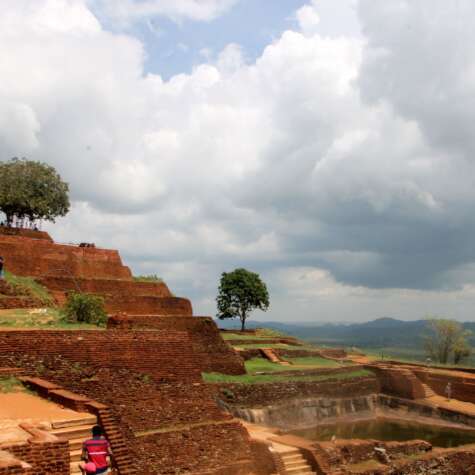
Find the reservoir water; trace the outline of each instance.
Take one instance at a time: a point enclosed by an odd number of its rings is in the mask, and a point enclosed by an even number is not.
[[[414,422],[395,419],[375,418],[376,419],[347,422],[341,422],[334,424],[324,424],[311,428],[292,431],[290,433],[310,440],[323,441],[328,441],[334,436],[339,439],[372,439],[386,441],[404,441],[416,439],[424,440],[437,447],[454,447],[467,444],[475,443],[475,430],[466,430],[436,425],[431,425]]]

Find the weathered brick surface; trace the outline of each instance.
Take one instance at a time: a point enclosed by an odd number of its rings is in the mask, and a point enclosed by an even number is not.
[[[144,296],[167,297],[173,296],[164,282],[144,282],[128,280],[106,279],[101,279],[97,278],[91,279],[79,278],[81,277],[74,278],[67,276],[46,276],[39,279],[41,283],[49,289],[55,291],[67,292],[73,289],[88,293],[95,293],[104,295],[129,294],[134,294]]]
[[[267,475],[274,474],[278,473],[274,457],[272,455],[267,444],[261,441],[255,440],[251,440],[251,450],[254,462],[255,472],[256,475]]]
[[[15,367],[21,366],[32,375],[36,375],[76,393],[84,395],[110,407],[110,417],[116,421],[122,436],[128,441],[129,451],[144,474],[186,473],[191,465],[194,473],[239,473],[249,473],[252,463],[247,435],[241,425],[233,422],[231,416],[221,411],[214,399],[213,389],[201,382],[200,369],[193,354],[188,334],[183,332],[149,330],[145,331],[74,331],[70,332],[40,331],[0,331],[0,366]],[[157,435],[156,430],[165,432]]]
[[[7,471],[3,472],[0,466],[0,475],[13,473],[37,475],[69,475],[69,464],[70,460],[69,447],[67,441],[57,441],[55,442],[31,443],[25,443],[6,446],[2,446],[2,449],[10,453],[18,459],[31,465],[31,469],[22,471]]]
[[[157,315],[166,316],[164,315],[192,316],[192,309],[191,302],[187,299],[175,297],[163,297],[163,298],[151,296],[131,295],[122,294],[113,296],[106,296],[106,308],[109,313],[113,313],[124,312],[128,314],[147,315]]]
[[[0,255],[5,256],[5,267],[14,274],[28,276],[69,276],[95,279],[99,278],[106,279],[131,279],[130,270],[123,265],[118,252],[114,250],[110,250],[57,244],[45,239],[35,239],[17,236],[0,235]]]
[[[140,437],[140,446],[138,450],[139,459],[147,462],[138,465],[139,473],[146,475],[150,475],[158,473],[169,474],[177,473],[177,468],[181,467],[182,473],[196,473],[219,470],[226,465],[232,465],[237,462],[246,466],[251,465],[253,456],[251,450],[247,433],[240,423],[230,421],[224,424],[217,424],[206,427],[185,428],[179,431],[151,435]],[[174,465],[170,466],[169,460],[174,460]],[[207,450],[206,447],[212,447],[212,450]]]
[[[5,268],[16,275],[36,277],[45,287],[47,287],[60,305],[65,302],[67,292],[74,291],[88,292],[103,295],[105,299],[106,309],[109,313],[122,312],[140,314],[179,315],[193,315],[190,300],[173,297],[166,285],[160,282],[139,282],[132,280],[130,269],[122,264],[119,253],[113,250],[57,244],[47,239],[39,239],[17,235],[0,234],[0,253],[5,259]],[[20,307],[27,307],[19,302],[15,302],[6,307],[11,308],[14,303]]]
[[[416,460],[412,459],[397,462],[384,473],[390,475],[475,475],[475,450],[454,449],[453,450],[441,451],[435,452],[429,455],[420,458]]]
[[[201,382],[201,374],[191,351],[191,343],[187,332],[159,331],[59,331],[33,330],[31,331],[10,331],[0,332],[0,367],[8,359],[8,355],[19,355],[24,354],[35,357],[40,361],[61,356],[73,362],[90,367],[94,370],[106,367],[117,370],[124,368],[146,374],[158,381],[186,380],[190,382]]]
[[[421,381],[415,376],[413,372],[407,369],[394,366],[395,367],[384,365],[366,365],[366,367],[375,373],[378,379],[382,392],[386,394],[408,399],[419,399],[425,397],[425,393]]]
[[[244,362],[238,353],[228,344],[221,337],[219,331],[214,321],[208,317],[196,317],[190,318],[178,316],[174,316],[160,317],[155,315],[147,316],[118,315],[109,318],[108,324],[108,328],[125,329],[155,329],[166,330],[170,329],[187,332],[190,337],[197,363],[202,372],[216,372],[226,374],[245,374]]]
[[[215,385],[222,399],[227,403],[232,404],[252,407],[268,405],[270,400],[274,404],[281,401],[298,398],[315,397],[333,397],[337,398],[362,396],[380,392],[376,378],[366,377],[344,380],[319,382],[307,381],[297,381],[281,383],[273,383],[255,384],[221,383]]]
[[[17,236],[38,239],[46,240],[52,242],[52,239],[48,233],[43,231],[36,231],[31,229],[21,228],[13,228],[4,226],[0,226],[0,235],[9,236]]]

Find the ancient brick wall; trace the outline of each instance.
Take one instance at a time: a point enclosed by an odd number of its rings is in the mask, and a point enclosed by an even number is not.
[[[379,365],[366,365],[365,367],[373,371],[377,377],[381,388],[381,392],[403,398],[410,399],[417,399],[425,397],[425,392],[421,382],[409,369]]]
[[[430,372],[426,380],[426,384],[428,384],[435,393],[442,396],[446,396],[446,388],[448,383],[451,382],[452,398],[468,402],[475,403],[475,379],[468,379],[458,376],[438,374]]]
[[[190,335],[194,353],[198,364],[202,372],[216,372],[226,374],[245,374],[244,362],[237,352],[223,340],[215,323],[210,317],[196,317],[190,318],[175,316],[159,317],[154,315],[148,316],[128,316],[118,315],[110,318],[108,324],[108,328],[127,329],[135,328],[138,329],[152,329],[184,331]]]
[[[251,440],[251,449],[254,462],[255,472],[256,475],[268,475],[277,474],[278,470],[276,466],[275,460],[271,453],[267,444],[261,441],[255,440]]]
[[[59,440],[55,442],[31,443],[24,443],[7,446],[2,446],[2,450],[6,451],[18,459],[31,465],[31,470],[18,471],[18,466],[14,467],[13,471],[2,471],[0,466],[0,475],[16,473],[36,475],[69,475],[70,465],[70,458],[68,442]]]
[[[128,314],[139,315],[161,315],[192,316],[192,308],[191,303],[188,299],[175,297],[167,297],[161,298],[148,296],[132,295],[122,295],[106,296],[106,309],[110,314],[123,312]]]
[[[125,368],[146,374],[157,380],[186,380],[192,382],[201,382],[200,370],[191,351],[191,343],[187,332],[159,331],[59,331],[33,330],[31,331],[10,331],[0,332],[0,366],[8,366],[9,355],[24,354],[35,357],[39,360],[47,358],[53,358],[60,355],[70,361],[96,369],[105,367],[118,370]]]
[[[41,231],[36,231],[31,229],[21,228],[13,228],[4,226],[0,226],[0,235],[7,236],[14,236],[25,237],[35,239],[39,239],[48,241],[53,242],[52,238],[50,236],[47,232]]]
[[[417,459],[408,459],[395,462],[386,472],[392,475],[429,475],[433,474],[442,475],[473,475],[475,472],[475,450],[463,449],[454,449],[443,451],[439,451],[431,453]]]
[[[128,267],[124,266],[117,251],[111,250],[56,244],[45,239],[36,239],[0,234],[0,253],[5,259],[5,268],[16,275],[37,277],[44,276],[69,276],[93,279],[131,279],[131,273]]]
[[[17,275],[35,277],[48,289],[60,305],[64,304],[67,292],[77,291],[104,295],[106,311],[110,313],[124,312],[135,314],[178,315],[193,315],[190,300],[174,297],[164,282],[138,282],[133,280],[129,268],[123,265],[119,253],[114,250],[99,249],[94,247],[84,247],[56,244],[50,240],[0,234],[0,253],[5,259],[5,269]],[[10,308],[14,304],[25,307],[19,302],[4,303]]]
[[[127,295],[132,294],[144,296],[167,297],[173,297],[165,282],[142,282],[129,280],[94,279],[74,278],[66,276],[47,276],[39,279],[40,283],[52,291],[56,291],[67,292],[73,290],[80,291],[86,293],[94,293],[106,295],[109,294],[125,294]]]
[[[232,473],[248,473],[252,468],[252,454],[250,449],[249,436],[240,423],[230,421],[223,424],[216,424],[206,427],[200,427],[184,428],[179,431],[158,433],[140,437],[140,447],[138,451],[139,459],[147,462],[138,465],[138,472],[144,475],[153,475],[157,473],[173,473],[172,468],[180,467],[184,472],[196,474],[203,473],[220,473],[232,475]],[[205,447],[212,447],[212,450],[205,451]],[[173,460],[174,466],[169,465],[169,460]]]
[[[82,394],[110,407],[114,419],[120,428],[121,434],[128,442],[131,454],[143,474],[187,473],[190,466],[199,468],[203,473],[250,473],[251,458],[247,432],[216,404],[213,389],[201,381],[199,366],[193,353],[188,334],[183,332],[148,330],[144,331],[109,330],[105,331],[8,331],[0,332],[0,366],[24,368],[28,374],[37,375],[78,394]],[[201,473],[193,468],[192,473]]]
[[[228,383],[221,383],[215,385],[219,392],[221,397],[226,403],[252,407],[263,406],[291,399],[310,397],[324,397],[339,398],[363,396],[380,392],[376,378],[364,377],[344,380],[324,382],[312,381],[297,381],[281,383],[248,384]]]

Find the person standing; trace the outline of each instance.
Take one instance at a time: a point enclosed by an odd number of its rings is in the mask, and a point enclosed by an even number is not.
[[[83,444],[82,459],[85,461],[80,464],[81,471],[89,475],[107,474],[109,472],[110,464],[110,460],[112,463],[112,454],[109,443],[104,436],[104,432],[101,426],[97,425],[92,428],[92,438],[87,440]]]
[[[451,384],[452,383],[448,382],[445,390],[447,397],[447,401],[451,402],[450,401],[452,396],[452,391]]]
[[[4,259],[1,255],[0,257],[0,279],[3,279],[4,277]]]

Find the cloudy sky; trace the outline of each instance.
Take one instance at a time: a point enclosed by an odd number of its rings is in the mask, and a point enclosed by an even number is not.
[[[475,2],[471,0],[14,0],[0,0],[0,160],[21,156],[52,163],[69,184],[74,205],[68,217],[47,228],[61,242],[91,241],[101,246],[117,248],[136,274],[159,274],[176,294],[191,297],[196,314],[214,314],[216,289],[221,272],[243,267],[259,272],[270,288],[271,309],[258,319],[289,321],[359,321],[384,316],[413,319],[436,314],[475,321],[475,48]]]

